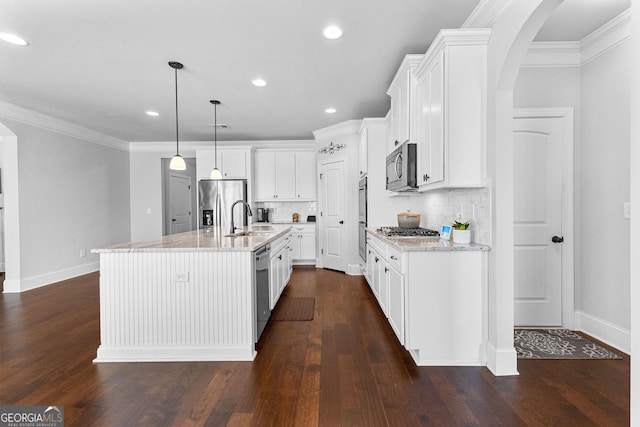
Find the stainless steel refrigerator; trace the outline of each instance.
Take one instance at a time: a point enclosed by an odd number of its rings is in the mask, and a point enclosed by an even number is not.
[[[231,205],[238,200],[242,200],[247,201],[247,183],[245,179],[238,179],[218,180],[204,179],[199,181],[198,186],[198,202],[199,206],[198,213],[198,228],[202,228],[221,227],[222,233],[229,233],[231,218]],[[247,217],[247,210],[243,204],[239,204],[235,206],[233,215],[235,227],[239,227],[248,225]]]

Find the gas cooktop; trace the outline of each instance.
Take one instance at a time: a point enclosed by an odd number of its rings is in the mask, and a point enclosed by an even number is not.
[[[423,228],[417,227],[419,228],[392,227],[381,227],[377,229],[377,231],[387,236],[392,237],[436,237],[441,236],[439,232],[435,230]]]

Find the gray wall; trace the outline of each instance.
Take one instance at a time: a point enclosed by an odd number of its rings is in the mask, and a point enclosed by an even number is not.
[[[3,118],[1,122],[16,135],[18,143],[18,171],[20,238],[21,290],[50,283],[50,279],[98,268],[98,256],[90,253],[90,249],[130,240],[130,214],[129,197],[130,189],[128,152],[108,147],[31,125]],[[80,249],[86,249],[86,257],[80,257]]]
[[[537,68],[522,68],[514,89],[514,107],[574,107],[575,119],[574,139],[575,243],[575,310],[600,321],[609,322],[612,326],[630,330],[629,249],[629,220],[622,219],[623,203],[629,200],[629,128],[629,68],[626,64],[631,54],[627,42],[579,67]]]

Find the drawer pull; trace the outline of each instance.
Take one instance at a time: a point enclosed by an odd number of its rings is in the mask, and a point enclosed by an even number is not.
[[[390,255],[390,259],[395,260],[396,260],[397,262],[398,258],[392,255],[391,257]]]

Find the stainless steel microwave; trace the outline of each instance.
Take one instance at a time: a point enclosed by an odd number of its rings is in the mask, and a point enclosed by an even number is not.
[[[411,191],[417,189],[417,147],[415,143],[404,143],[387,156],[386,161],[386,189],[390,191]]]

